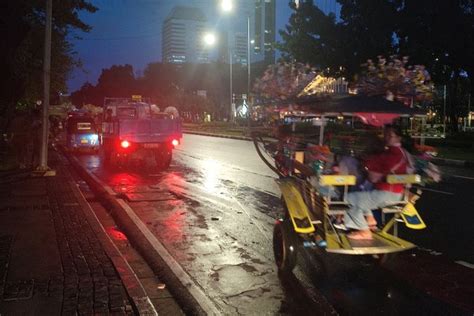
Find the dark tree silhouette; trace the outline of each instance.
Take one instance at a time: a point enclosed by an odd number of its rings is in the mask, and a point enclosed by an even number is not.
[[[42,99],[42,75],[45,15],[45,7],[46,1],[23,0],[21,1],[3,1],[0,5],[1,10],[0,21],[0,69],[2,69],[2,80],[0,86],[0,117],[11,117],[14,107],[19,103],[34,105],[35,100]],[[78,14],[80,11],[95,12],[96,8],[87,0],[54,0],[53,5],[52,56],[51,75],[51,92],[66,91],[66,80],[69,73],[78,61],[74,59],[73,52],[68,37],[72,30],[76,29],[87,32],[91,27],[81,21]]]

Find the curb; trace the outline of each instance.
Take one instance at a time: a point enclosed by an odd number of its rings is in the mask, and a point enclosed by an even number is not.
[[[112,216],[119,226],[124,232],[133,246],[140,254],[156,275],[167,284],[167,287],[186,315],[216,315],[220,314],[216,307],[206,303],[201,300],[196,299],[196,291],[189,282],[183,283],[182,280],[176,272],[177,268],[170,267],[160,253],[157,251],[155,246],[137,224],[129,215],[129,211],[124,206],[125,202],[114,195],[110,194],[110,189],[94,175],[87,170],[83,168],[77,159],[65,153],[72,166],[80,176],[88,185],[97,197],[103,206],[109,210]]]

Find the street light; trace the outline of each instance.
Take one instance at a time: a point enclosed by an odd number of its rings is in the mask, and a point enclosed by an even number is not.
[[[221,3],[221,7],[222,11],[227,12],[231,12],[233,8],[233,1],[231,0],[222,0]]]
[[[213,46],[215,44],[216,40],[216,36],[212,33],[205,33],[203,38],[204,42],[207,46]]]
[[[246,99],[249,112],[249,128],[250,126],[250,114],[251,116],[249,97],[250,96],[251,70],[250,49],[251,43],[255,42],[250,40],[250,14],[251,13],[247,12],[247,91],[247,95]],[[232,106],[233,102],[232,81],[232,57],[231,48],[229,42],[229,53],[230,59],[229,57],[230,69],[230,90],[231,88],[230,94],[231,116],[231,121],[233,118],[233,110]],[[230,13],[233,9],[233,0],[221,0],[220,4],[222,12]],[[228,39],[230,41],[230,35]]]

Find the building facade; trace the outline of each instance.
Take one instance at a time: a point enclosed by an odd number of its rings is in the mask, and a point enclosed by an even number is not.
[[[276,22],[276,0],[251,0],[240,2],[232,16],[227,19],[231,20],[223,26],[220,36],[220,49],[219,53],[221,62],[229,63],[231,53],[232,56],[232,62],[238,64],[247,65],[248,53],[248,43],[251,42],[250,57],[252,63],[264,61],[269,64],[275,62]],[[250,17],[250,39],[248,39],[247,30],[247,17]]]
[[[255,0],[254,27],[254,41],[253,50],[257,61],[263,61],[268,64],[273,64],[275,61],[275,52],[276,30],[276,0]]]
[[[208,51],[204,46],[203,38],[207,25],[207,20],[202,11],[198,8],[180,6],[176,6],[171,11],[163,23],[162,34],[162,58],[164,63],[174,63],[178,64],[185,63],[209,63]]]

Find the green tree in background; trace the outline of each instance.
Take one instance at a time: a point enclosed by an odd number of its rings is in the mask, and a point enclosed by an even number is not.
[[[341,27],[336,23],[334,14],[325,15],[321,10],[310,1],[302,1],[298,7],[293,3],[289,3],[294,12],[291,16],[285,30],[280,30],[280,34],[282,38],[283,42],[277,45],[281,52],[284,60],[292,62],[308,63],[322,69],[337,70],[342,63],[342,58]]]
[[[466,85],[466,78],[469,82],[470,93],[474,93],[474,60],[474,0],[441,0],[437,1],[423,0],[337,0],[341,7],[339,19],[335,19],[333,14],[326,15],[311,1],[301,1],[298,8],[292,2],[290,6],[294,11],[285,30],[280,32],[283,41],[279,45],[284,58],[312,65],[324,70],[329,70],[329,74],[346,76],[350,78],[361,71],[361,65],[369,59],[375,59],[378,55],[387,56],[394,54],[400,56],[410,56],[410,61],[415,65],[424,65],[432,77],[435,84],[447,87],[447,110],[453,130],[457,129],[458,115],[462,114],[465,107],[466,95],[460,95],[460,91],[466,91],[458,85]]]
[[[462,109],[466,108],[467,100],[465,92],[466,84],[470,87],[470,93],[474,93],[474,63],[473,59],[474,53],[474,0],[449,0],[439,1],[417,0],[401,1],[399,8],[399,20],[404,22],[399,24],[397,32],[399,40],[398,47],[399,51],[410,56],[414,60],[427,66],[435,82],[441,86],[447,85],[447,107],[446,112],[450,119],[452,130],[457,130],[458,116],[467,114]],[[440,88],[441,93],[437,108],[441,107],[444,91]]]
[[[134,71],[132,66],[127,64],[128,65],[114,65],[107,69],[102,69],[101,75],[99,77],[98,81],[97,88],[104,96],[123,97],[131,97],[131,95],[136,94],[135,79]]]
[[[34,104],[35,100],[42,99],[42,87],[43,81],[42,77],[44,46],[45,10],[46,1],[28,0],[19,0],[15,1],[2,1],[0,20],[0,69],[2,69],[2,82],[0,86],[0,116],[10,118],[14,108],[19,102],[25,104]],[[74,53],[68,37],[73,30],[90,31],[90,26],[82,22],[78,16],[79,11],[95,12],[97,8],[88,1],[82,0],[54,0],[53,5],[52,55],[51,74],[51,92],[66,91],[66,79],[73,67],[80,62],[74,58]]]

